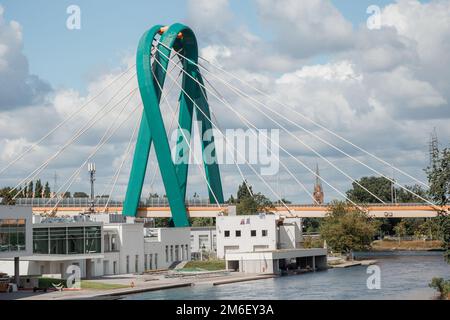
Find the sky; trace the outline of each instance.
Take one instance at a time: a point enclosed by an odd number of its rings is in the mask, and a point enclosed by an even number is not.
[[[155,24],[185,23],[193,29],[198,37],[201,55],[248,81],[274,98],[281,100],[321,124],[422,181],[426,179],[423,170],[428,164],[428,144],[430,133],[435,127],[442,147],[449,145],[450,85],[448,67],[450,60],[450,1],[436,0],[431,1],[319,0],[302,1],[288,0],[275,1],[263,0],[206,0],[126,1],[0,0],[0,149],[0,169],[4,167],[35,142],[133,64],[137,44],[142,33]],[[281,143],[297,160],[280,151],[281,159],[311,191],[315,177],[299,165],[299,159],[312,168],[318,163],[323,177],[334,187],[345,192],[351,185],[349,179],[297,141],[298,137],[355,179],[373,173],[308,135],[291,122],[294,121],[384,174],[392,176],[392,170],[295,115],[291,111],[272,104],[281,117],[279,121],[295,135],[280,133]],[[80,125],[87,122],[116,91],[112,89],[22,160],[0,175],[0,185],[15,185],[58,150]],[[57,187],[61,186],[85,160],[115,116],[126,118],[119,107],[62,153],[38,176],[53,183],[53,175],[58,174]],[[97,190],[108,190],[112,177],[121,164],[135,123],[139,117],[138,109],[94,158],[98,169]],[[255,112],[212,76],[211,81],[229,101],[260,128],[269,129],[277,127],[267,118]],[[278,176],[266,177],[278,194],[297,202],[308,202],[308,195],[297,187],[284,169]],[[211,107],[223,128],[245,128],[244,124],[210,96]],[[221,166],[226,199],[234,191],[241,178],[233,164]],[[78,5],[81,11],[81,30],[70,30],[65,26],[69,15],[66,11],[70,5]],[[196,192],[205,197],[207,191],[200,173],[193,168],[188,194]],[[131,160],[126,158],[114,193],[117,198],[123,197]],[[263,192],[273,199],[275,195],[247,168],[243,168],[255,190]],[[369,29],[367,8],[374,5],[380,9],[379,28]],[[69,190],[89,190],[84,168]],[[144,194],[153,191],[163,193],[160,177],[157,172],[155,182],[144,187]],[[325,183],[326,200],[330,200],[340,195]],[[413,184],[413,180],[398,173],[394,176],[401,184]],[[151,182],[156,162],[152,155],[147,180]],[[252,90],[247,93],[256,98],[262,98]],[[132,103],[139,102],[138,97],[133,96]],[[171,113],[167,110],[164,115],[168,120]]]

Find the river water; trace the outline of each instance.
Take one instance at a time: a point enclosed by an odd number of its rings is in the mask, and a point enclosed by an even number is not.
[[[261,280],[209,287],[188,287],[156,291],[127,296],[123,299],[140,300],[164,299],[195,300],[216,300],[227,299],[238,300],[261,299],[278,299],[283,300],[300,299],[335,299],[339,300],[360,299],[387,299],[391,300],[402,299],[434,299],[436,292],[427,286],[433,277],[439,277],[450,278],[450,266],[442,259],[442,253],[436,252],[382,252],[378,253],[363,253],[356,255],[365,258],[377,259],[380,269],[381,289],[367,289],[367,280],[370,275],[367,271],[367,267],[361,266],[341,269],[337,268],[319,272]]]

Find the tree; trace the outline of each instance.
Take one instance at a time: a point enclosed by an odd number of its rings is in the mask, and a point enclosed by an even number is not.
[[[265,196],[261,193],[254,193],[251,185],[249,185],[247,181],[243,181],[243,182],[238,188],[236,201],[232,195],[228,201],[228,203],[232,204],[236,204],[236,211],[238,215],[250,215],[257,214],[263,212],[267,213],[274,208],[273,203]]]
[[[432,199],[439,205],[444,206],[450,202],[450,149],[446,148],[439,152],[433,155],[432,164],[425,170],[427,174],[430,187],[429,193]],[[436,219],[441,237],[444,244],[444,249],[446,249],[444,256],[446,260],[450,263],[450,217],[448,213],[443,210]]]
[[[375,236],[379,225],[377,221],[371,218],[364,212],[356,208],[349,205],[348,203],[340,201],[333,201],[330,205],[326,216],[321,224],[320,229],[321,236],[334,251],[351,255],[354,250],[365,250],[369,248],[371,243]]]
[[[84,192],[74,192],[73,197],[76,198],[89,198],[89,195]]]
[[[248,184],[247,180],[243,181],[242,185],[239,185],[237,193],[237,200],[238,202],[243,199],[251,197],[253,193],[252,186]]]
[[[1,189],[0,190],[0,195],[1,201],[0,203],[3,205],[14,205],[15,203],[14,198],[13,200],[14,194],[15,193],[11,192],[12,188],[10,187],[6,187]]]
[[[397,202],[402,203],[421,203],[426,202],[422,199],[428,199],[427,192],[419,185],[416,184],[412,186],[404,186],[405,188],[406,189],[401,188],[396,188]],[[413,194],[416,194],[422,198],[417,197]],[[406,191],[405,189],[412,191],[410,192]]]
[[[206,218],[192,218],[190,219],[190,223],[192,227],[201,227],[210,226],[214,226],[215,224],[214,218],[208,218],[204,217]]]
[[[39,178],[36,182],[35,189],[35,198],[42,198],[43,191],[43,187],[40,179]]]
[[[401,221],[401,222],[397,224],[394,228],[395,234],[399,237],[399,241],[402,240],[400,239],[406,235],[406,225],[405,221]]]
[[[274,207],[271,201],[267,197],[260,193],[257,193],[247,197],[240,199],[238,205],[237,203],[236,210],[238,215],[248,215],[257,214],[263,212],[269,213]]]
[[[51,192],[50,187],[48,182],[46,182],[44,189],[44,198],[50,198],[51,196]]]
[[[376,177],[372,176],[370,177],[364,177],[357,181],[360,185],[355,182],[352,183],[352,188],[346,192],[349,199],[357,203],[379,203],[379,200],[374,197],[360,186],[361,185],[371,192],[376,195],[385,202],[392,202],[391,187],[392,183],[387,179],[383,177]]]
[[[67,191],[63,194],[63,198],[71,198],[71,193],[68,191]]]
[[[28,192],[27,197],[29,198],[33,198],[34,196],[34,190],[33,181],[30,181],[28,185]]]
[[[429,283],[429,287],[436,289],[440,294],[440,298],[444,300],[444,299],[448,299],[450,295],[450,280],[445,280],[442,278],[433,278],[430,284]]]

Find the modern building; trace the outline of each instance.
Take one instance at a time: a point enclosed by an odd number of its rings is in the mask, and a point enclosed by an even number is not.
[[[11,263],[11,270],[9,274],[14,275],[17,284],[20,271],[20,258],[32,254],[32,213],[31,208],[20,208],[12,206],[0,206],[0,263],[6,259]],[[0,272],[2,272],[1,267]]]
[[[30,221],[28,238],[30,246],[28,251],[23,251],[21,255],[20,270],[20,275],[37,275],[58,278],[66,278],[68,267],[72,265],[79,266],[82,278],[89,278],[110,275],[141,273],[148,270],[166,269],[182,261],[189,261],[191,257],[189,245],[190,235],[189,228],[144,228],[144,223],[135,223],[133,219],[127,219],[120,215],[110,214],[86,216],[76,216],[69,218],[42,218],[38,216],[34,216],[35,223],[31,224],[31,212],[26,221]],[[11,259],[0,260],[0,271],[9,274],[14,274],[14,264]],[[10,253],[5,258],[15,257],[18,253]]]
[[[250,216],[220,216],[216,218],[217,236],[217,256],[226,260],[227,269],[236,270],[247,273],[273,273],[277,274],[289,269],[303,269],[314,270],[326,268],[326,249],[319,248],[315,249],[305,249],[301,247],[302,239],[302,231],[301,218],[287,218],[272,214],[261,214]]]
[[[201,259],[202,256],[206,255],[209,257],[216,256],[217,251],[216,230],[216,226],[211,226],[207,227],[191,227],[190,236],[190,244],[192,259],[196,260]]]

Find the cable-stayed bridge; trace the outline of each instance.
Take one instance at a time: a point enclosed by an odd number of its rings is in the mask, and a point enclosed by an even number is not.
[[[21,161],[83,113],[88,112],[90,104],[100,99],[104,101],[59,148],[35,169],[17,183],[11,192],[19,205],[31,205],[34,212],[52,215],[82,212],[88,208],[97,212],[118,212],[128,216],[151,217],[170,217],[175,227],[189,226],[189,217],[210,217],[228,213],[229,208],[224,200],[222,180],[217,160],[216,139],[222,137],[228,150],[244,161],[243,165],[233,157],[233,164],[242,181],[259,181],[270,193],[270,197],[279,204],[272,210],[287,216],[312,217],[323,217],[327,211],[327,206],[320,203],[306,186],[308,182],[297,173],[297,167],[309,173],[322,185],[353,205],[376,217],[433,217],[440,211],[448,212],[449,208],[438,206],[428,199],[399,183],[398,178],[403,177],[424,188],[428,188],[428,184],[383,159],[302,113],[297,108],[277,99],[238,75],[228,71],[216,62],[200,57],[196,37],[191,29],[181,24],[175,24],[169,27],[157,25],[145,32],[140,41],[137,51],[136,64],[126,70],[84,104],[71,113],[67,117],[0,170],[0,175]],[[275,186],[263,176],[228,139],[218,121],[218,108],[211,110],[210,104],[218,105],[222,111],[238,120],[250,133],[264,137],[263,146],[269,150],[275,147],[296,166],[288,165],[282,157],[275,155],[283,172],[289,176],[290,183],[295,189],[311,198],[311,204],[292,204],[285,201]],[[134,118],[139,116],[131,127],[129,140],[120,163],[102,195],[107,194],[107,199],[76,204],[76,199],[66,199],[62,196],[74,185],[83,169],[130,119]],[[106,130],[88,156],[55,192],[51,198],[28,203],[23,197],[26,186],[46,171],[56,160],[100,121],[113,114]],[[270,126],[278,129],[290,139],[325,163],[337,173],[372,197],[376,203],[364,205],[353,201],[333,183],[321,176],[299,156],[281,142],[275,141],[264,131],[258,128],[254,120],[245,115],[241,108],[252,111],[255,116],[262,117]],[[379,190],[370,190],[355,179],[349,172],[327,157],[314,146],[318,142],[373,175],[387,179],[390,183],[410,195],[420,203],[404,204],[389,203],[379,195]],[[159,205],[142,205],[140,201],[147,171],[150,152],[153,146],[167,198],[167,203]],[[189,157],[194,157],[209,194],[207,204],[186,203],[186,193],[188,181]],[[113,198],[117,183],[128,159],[134,153],[124,202],[116,202]],[[191,135],[195,118],[199,124],[199,132],[203,138],[210,130],[216,134],[201,140],[202,156],[198,159],[192,149]],[[173,130],[177,131],[178,141],[173,151],[167,135]],[[235,105],[221,91],[238,97],[239,105]],[[396,173],[396,179],[384,174],[379,165]],[[294,130],[299,130],[315,142],[310,143],[296,134]],[[350,152],[349,148],[365,156],[364,160]],[[177,88],[178,98],[173,99],[170,95]],[[316,130],[326,133],[331,139],[324,138]],[[171,115],[169,131],[167,127],[167,114]],[[248,187],[248,192],[253,196],[253,191]],[[113,87],[113,94],[106,96]],[[157,168],[150,168],[156,174]],[[168,110],[161,107],[167,105]],[[281,108],[287,112],[279,112]]]

